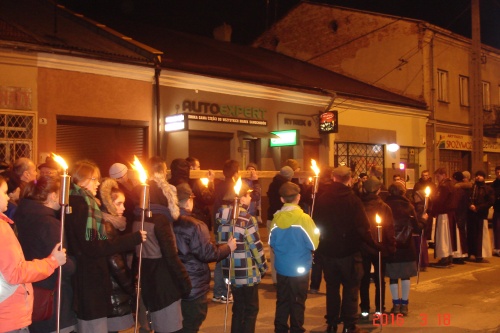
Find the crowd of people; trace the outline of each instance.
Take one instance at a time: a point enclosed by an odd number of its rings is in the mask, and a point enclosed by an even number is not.
[[[380,166],[356,177],[348,166],[324,167],[319,176],[319,185],[293,176],[301,169],[296,160],[288,160],[272,180],[268,189],[267,225],[269,233],[270,261],[266,257],[259,231],[262,191],[255,162],[246,165],[249,177],[239,181],[239,161],[229,160],[222,165],[224,180],[216,180],[214,172],[208,171],[206,182],[190,178],[190,170],[200,170],[200,161],[195,158],[175,159],[170,164],[170,178],[165,160],[155,155],[146,162],[148,197],[144,199],[145,186],[139,182],[133,170],[121,163],[112,164],[105,178],[94,161],[80,160],[70,167],[69,210],[61,212],[61,167],[50,157],[38,167],[28,158],[20,158],[0,174],[0,240],[2,247],[0,266],[0,332],[55,332],[58,325],[61,332],[106,333],[129,329],[138,322],[141,332],[198,332],[207,316],[211,278],[209,263],[214,263],[212,301],[232,305],[231,333],[255,332],[259,306],[259,285],[269,270],[276,290],[275,332],[304,332],[305,311],[307,295],[317,293],[323,277],[326,284],[326,332],[336,332],[342,322],[343,333],[364,332],[357,325],[360,317],[367,318],[373,301],[376,315],[385,312],[386,276],[392,299],[391,313],[404,316],[409,314],[410,279],[428,267],[445,268],[468,262],[487,263],[484,236],[489,208],[494,205],[494,255],[500,256],[500,167],[496,167],[496,180],[490,185],[485,184],[486,173],[478,170],[472,183],[468,172],[456,172],[450,178],[444,168],[436,169],[433,180],[425,169],[412,191],[407,191],[405,181],[396,175],[389,186],[384,185]],[[427,244],[432,239],[436,261],[429,264]],[[369,289],[372,279],[375,283],[375,300],[370,301]],[[62,232],[62,215],[66,218]]]

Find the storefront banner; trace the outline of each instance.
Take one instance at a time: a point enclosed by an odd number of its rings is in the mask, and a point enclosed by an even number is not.
[[[439,132],[437,133],[438,141],[438,148],[441,149],[455,150],[468,151],[472,151],[472,136]],[[483,137],[483,152],[493,152],[500,153],[500,142],[495,138],[491,138]]]
[[[250,119],[234,118],[218,116],[207,115],[186,114],[188,120],[204,121],[216,123],[228,123],[238,125],[244,125],[263,126],[267,126],[267,120]]]
[[[300,130],[300,134],[309,137],[315,138],[319,138],[317,119],[316,120],[311,116],[296,115],[292,114],[278,113],[278,120],[279,124],[278,129],[283,130],[295,129]]]

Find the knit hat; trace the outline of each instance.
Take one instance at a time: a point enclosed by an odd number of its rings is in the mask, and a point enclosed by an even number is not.
[[[486,173],[484,171],[480,170],[478,170],[477,172],[476,170],[475,177],[479,176],[483,176],[481,177],[486,178]]]
[[[38,166],[38,169],[45,168],[43,167],[48,168],[56,170],[58,170],[61,168],[59,164],[58,163],[54,161],[54,159],[49,156],[47,156],[45,161],[46,162]]]
[[[351,169],[348,167],[344,165],[341,165],[334,169],[332,173],[334,177],[345,177],[349,175],[351,175]]]
[[[291,167],[293,171],[297,170],[300,167],[298,161],[297,161],[294,159],[287,159],[285,163],[285,165]]]
[[[395,182],[389,186],[388,192],[392,195],[397,196],[401,196],[405,194],[406,193],[406,189],[403,183],[398,181]]]
[[[285,198],[289,197],[293,197],[299,194],[300,192],[300,187],[296,184],[293,183],[289,181],[285,183],[280,187],[279,192],[280,196]]]
[[[127,174],[128,170],[127,166],[123,165],[125,164],[118,163],[115,163],[110,167],[109,172],[109,176],[114,179],[119,179],[123,177]]]
[[[381,188],[382,182],[376,177],[373,176],[371,177],[363,183],[363,188],[369,193],[374,193],[378,191]]]
[[[284,177],[288,180],[291,180],[293,178],[294,174],[294,173],[293,169],[289,166],[283,166],[280,171],[280,175]]]
[[[177,195],[179,202],[186,200],[190,198],[194,197],[193,192],[190,187],[188,183],[182,183],[178,185],[177,184],[176,190],[177,188]]]

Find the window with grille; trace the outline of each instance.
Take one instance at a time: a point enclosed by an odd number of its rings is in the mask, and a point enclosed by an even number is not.
[[[26,157],[34,161],[34,152],[35,122],[35,114],[28,112],[17,113],[15,112],[0,112],[0,160],[10,163],[21,157]]]
[[[335,166],[343,164],[348,166],[355,171],[358,175],[363,172],[368,172],[372,166],[384,166],[384,150],[382,145],[353,143],[335,143]]]
[[[403,147],[403,145],[400,149],[400,161],[405,163],[407,169],[414,169],[416,174],[420,174],[419,170],[419,148],[413,147]]]

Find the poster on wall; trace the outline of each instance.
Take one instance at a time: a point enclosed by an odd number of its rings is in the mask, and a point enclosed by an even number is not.
[[[321,134],[332,133],[338,133],[338,111],[334,110],[330,111],[328,111],[320,113],[319,118],[319,133]]]

